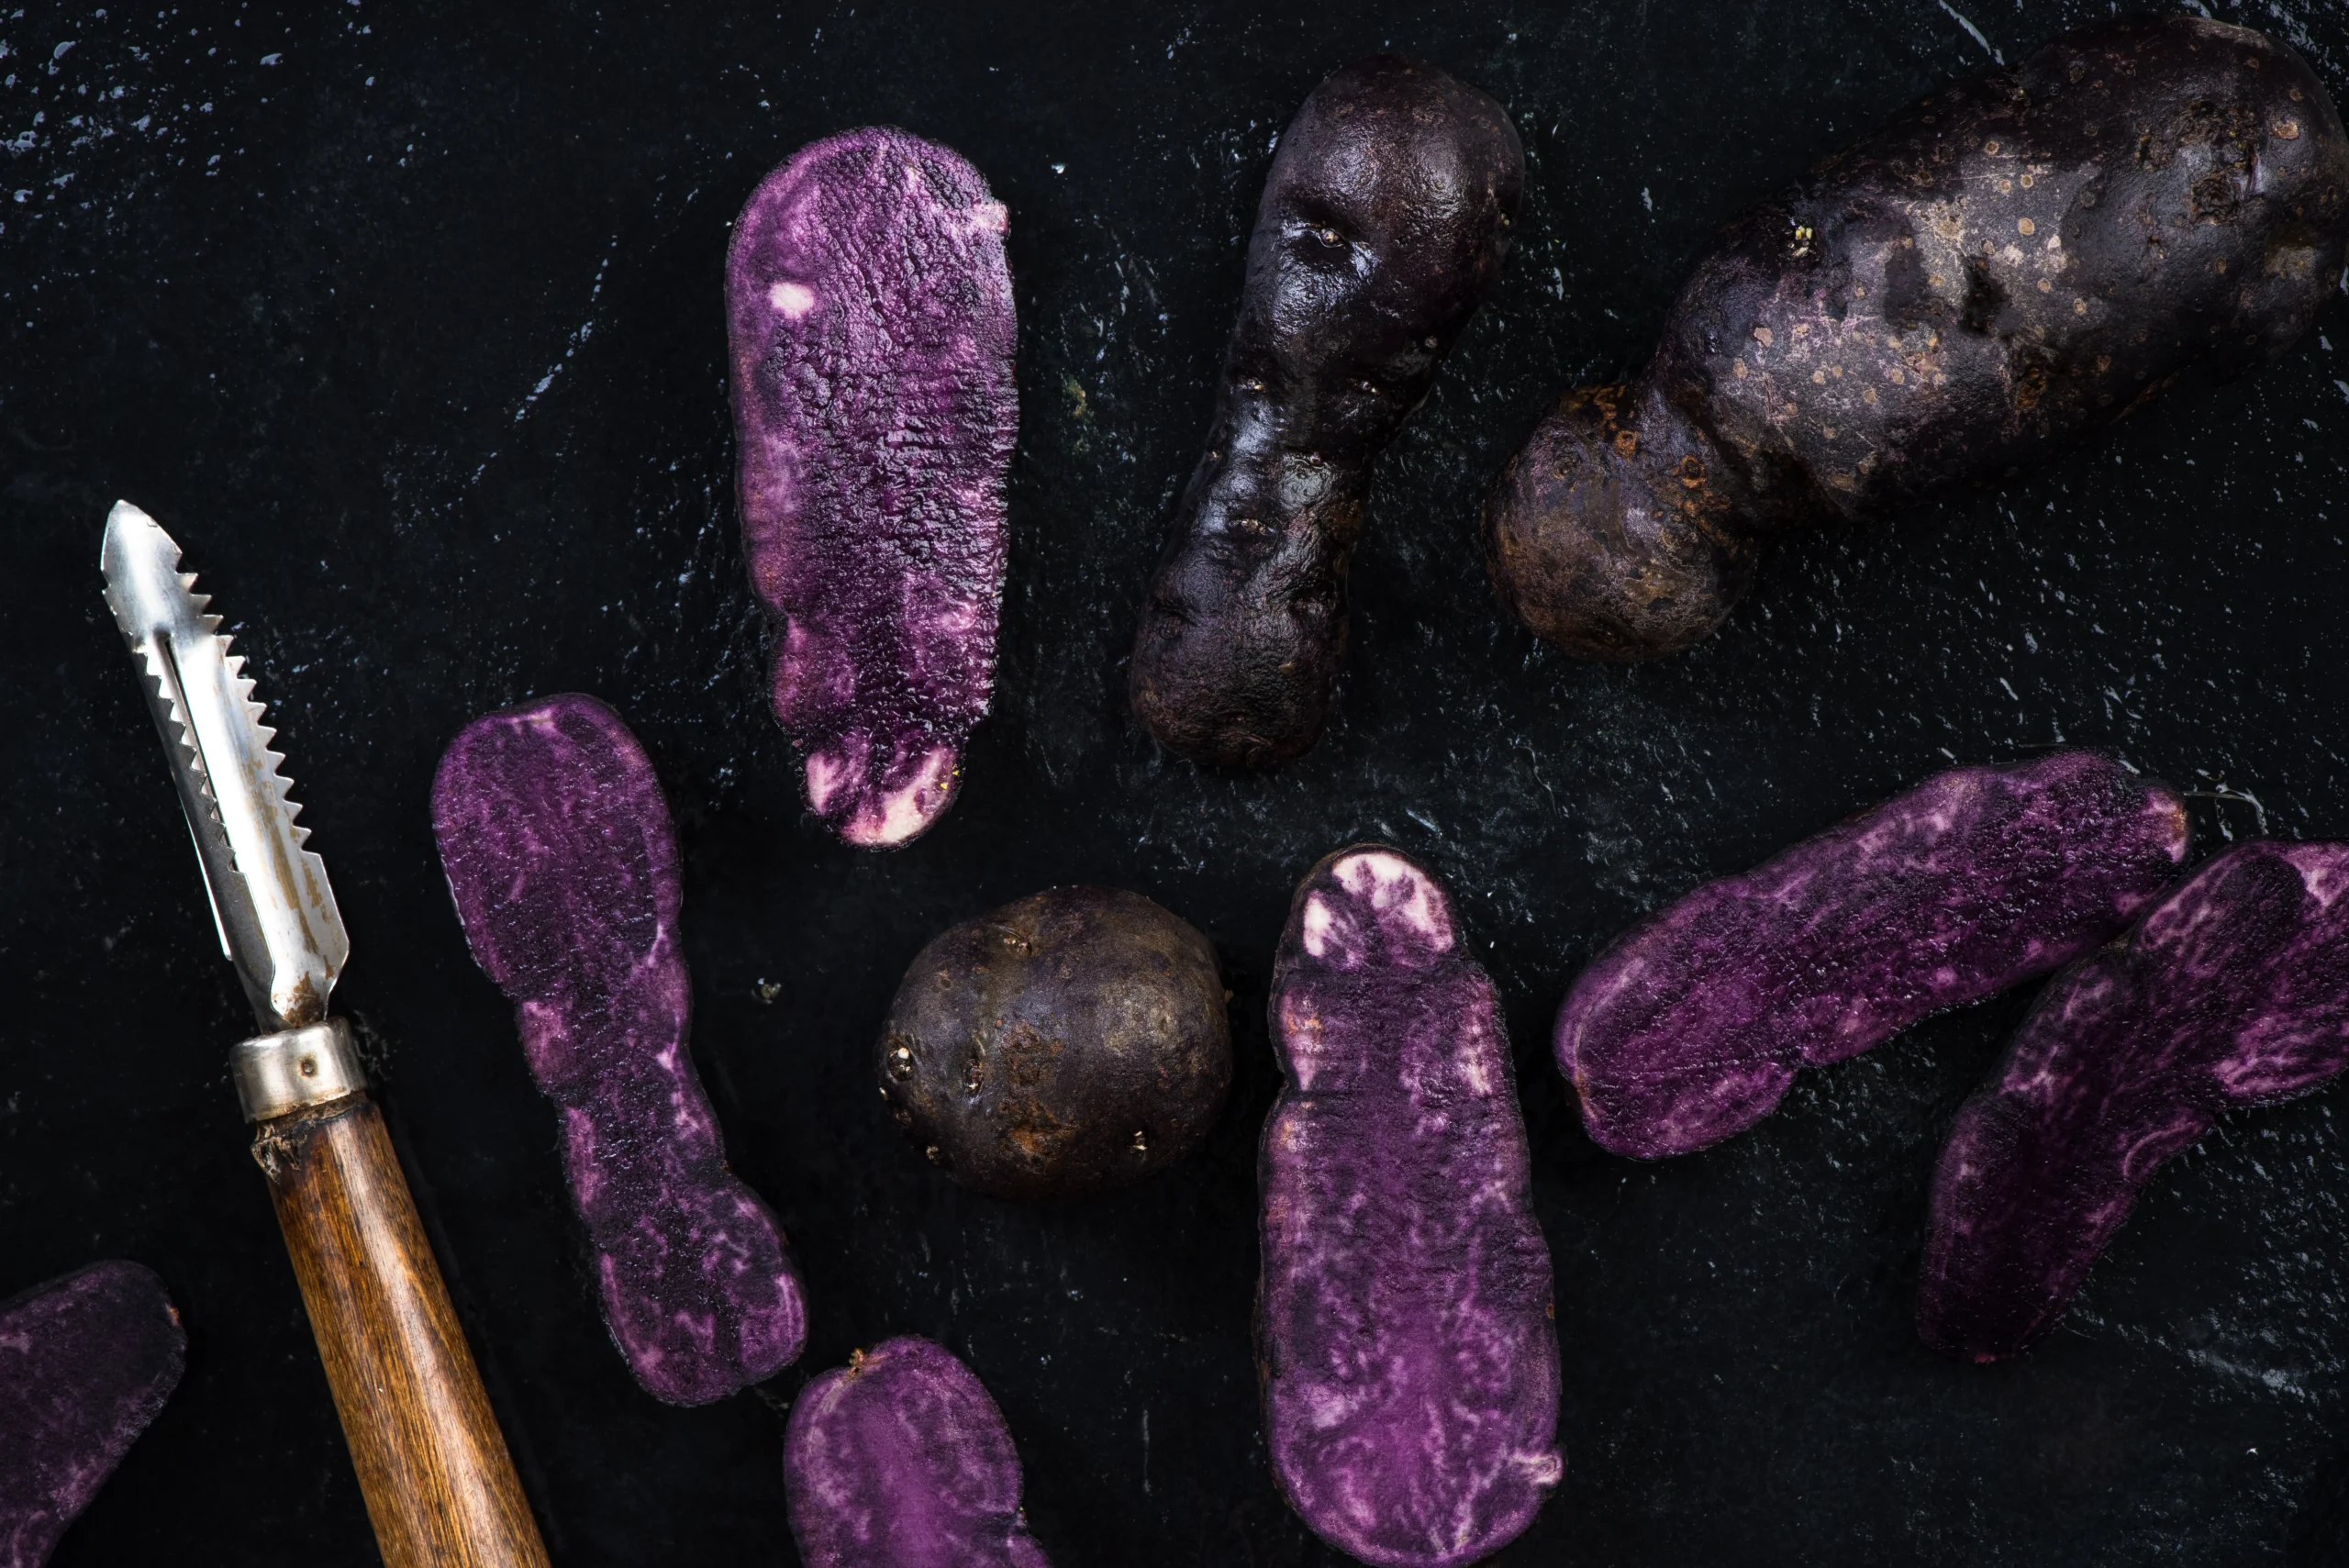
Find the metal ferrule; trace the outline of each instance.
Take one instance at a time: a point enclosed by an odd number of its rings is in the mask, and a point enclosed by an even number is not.
[[[341,1018],[332,1018],[320,1024],[254,1037],[239,1042],[230,1050],[230,1070],[247,1121],[263,1121],[365,1092],[367,1084],[350,1026]]]

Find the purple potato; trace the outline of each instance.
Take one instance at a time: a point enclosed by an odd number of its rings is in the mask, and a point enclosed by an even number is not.
[[[1501,105],[1430,64],[1385,54],[1344,67],[1315,88],[1280,139],[1251,237],[1244,288],[1205,452],[1186,487],[1141,613],[1130,678],[1132,709],[1161,745],[1196,762],[1239,768],[1275,768],[1305,753],[1322,731],[1346,640],[1345,577],[1363,519],[1374,461],[1425,396],[1439,365],[1501,270],[1524,181],[1521,144]]]
[[[1030,1535],[1020,1510],[1021,1473],[1017,1453],[999,1412],[978,1378],[952,1354],[924,1338],[895,1338],[811,1381],[791,1410],[785,1440],[785,1469],[793,1532],[807,1568],[1049,1568],[1047,1558]]]
[[[1141,895],[1121,890],[1083,886],[1049,889],[951,929],[923,947],[902,980],[877,1046],[881,1095],[915,1144],[957,1182],[996,1197],[1066,1198],[1123,1184],[1187,1158],[1207,1136],[1223,1106],[1232,1070],[1227,1001],[1214,949],[1196,929]]]
[[[965,738],[990,708],[1006,551],[1006,479],[1016,436],[1015,310],[1004,245],[1008,218],[978,172],[952,151],[893,128],[863,128],[811,144],[767,176],[743,207],[727,259],[726,281],[742,533],[753,588],[774,623],[772,707],[803,753],[807,804],[846,842],[873,848],[901,845],[925,830],[953,799]]]
[[[2165,890],[2187,852],[2188,829],[2181,798],[2093,753],[2062,751],[2023,765],[1952,770],[1782,853],[1751,873],[1706,884],[1620,937],[1577,978],[1557,1018],[1556,1061],[1578,1092],[1588,1134],[1609,1151],[1651,1159],[1695,1151],[1754,1125],[1779,1104],[1798,1068],[1829,1064],[1865,1051],[1933,1012],[1981,999],[2061,966],[2110,939]]]
[[[2059,38],[2021,65],[1938,92],[1726,228],[1672,306],[1656,355],[1632,384],[1571,391],[1498,477],[1484,513],[1487,562],[1502,604],[1546,640],[1581,658],[1637,662],[1677,652],[1709,636],[1750,586],[1757,553],[1767,538],[1825,520],[1877,518],[1951,484],[1995,478],[2069,448],[2178,382],[2228,379],[2280,358],[2309,328],[2341,277],[2349,235],[2349,139],[2321,83],[2291,50],[2258,32],[2186,15],[2102,21]]]
[[[1276,957],[1270,1008],[1275,1048],[1287,1080],[1265,1125],[1260,1158],[1262,1276],[1258,1331],[1267,1440],[1276,1478],[1292,1507],[1324,1541],[1369,1563],[1425,1568],[1466,1563],[1497,1550],[1524,1530],[1564,1470],[1555,1435],[1560,1385],[1549,1253],[1532,1211],[1530,1162],[1505,1027],[1491,981],[1464,952],[1445,890],[1398,851],[1364,843],[1326,858],[1300,883]]]
[[[432,810],[440,859],[473,957],[512,1001],[531,1076],[559,1108],[562,1158],[572,1195],[595,1251],[605,1321],[634,1376],[650,1394],[674,1405],[704,1404],[770,1376],[798,1357],[805,1337],[804,1295],[779,1225],[766,1205],[727,1168],[716,1119],[686,1049],[691,988],[677,934],[682,894],[673,825],[656,775],[637,740],[612,709],[588,695],[560,695],[476,719],[451,743],[434,780]]]
[[[123,1260],[95,1262],[0,1302],[0,1568],[39,1568],[170,1396],[184,1370],[185,1334],[161,1280],[144,1266]]]
[[[1992,1080],[1960,1110],[1936,1168],[1918,1305],[1920,1337],[1944,1353],[1987,1362],[2022,1352],[2052,1328],[2160,1164],[2197,1141],[2228,1106],[2272,1105],[2312,1091],[2349,1063],[2349,844],[2257,841],[2219,854],[2147,912],[2128,938],[2078,962],[2044,987]]]

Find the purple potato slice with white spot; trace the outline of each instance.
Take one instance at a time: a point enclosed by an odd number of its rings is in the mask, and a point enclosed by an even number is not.
[[[785,1432],[785,1469],[793,1533],[807,1568],[1050,1568],[1020,1513],[1021,1474],[1018,1455],[999,1411],[976,1375],[949,1351],[924,1338],[900,1336],[814,1379],[794,1405]]]
[[[1954,769],[1782,853],[1751,873],[1706,884],[1620,937],[1576,980],[1558,1016],[1553,1044],[1560,1069],[1577,1089],[1588,1134],[1609,1151],[1649,1159],[1692,1152],[1747,1129],[1776,1108],[1800,1067],[1826,1065],[1865,1051],[1934,1012],[1982,999],[2059,967],[2116,935],[2170,884],[2188,850],[2188,828],[2181,798],[2091,752],[2059,752],[2022,765]]]
[[[2051,1329],[2161,1163],[2196,1142],[2227,1107],[2272,1105],[2310,1092],[2349,1066],[2349,843],[2255,840],[2216,856],[2150,910],[2128,938],[2086,959],[2049,983],[2017,1032],[1996,1075],[1958,1114],[1935,1171],[1917,1311],[1921,1339],[1949,1355],[1988,1362],[2021,1353]]]
[[[1262,1278],[1257,1334],[1268,1446],[1276,1477],[1292,1507],[1324,1541],[1372,1564],[1444,1568],[1493,1553],[1525,1529],[1564,1469],[1555,1437],[1560,1383],[1550,1256],[1532,1211],[1530,1160],[1499,1001],[1486,973],[1464,953],[1447,895],[1434,878],[1398,851],[1364,843],[1325,858],[1300,884],[1277,954],[1270,1006],[1273,1038],[1286,1082],[1266,1123],[1260,1155]]]
[[[1005,484],[1016,436],[1015,310],[1004,244],[1008,217],[976,170],[952,151],[896,129],[865,128],[809,145],[768,176],[743,207],[725,263],[741,527],[752,585],[774,624],[772,707],[802,752],[807,806],[850,844],[899,846],[923,832],[952,800],[964,740],[990,706],[1007,544]]]
[[[651,762],[618,715],[593,697],[555,695],[474,720],[450,744],[433,784],[433,820],[443,868],[473,958],[512,1001],[531,1076],[560,1110],[562,1159],[573,1198],[595,1251],[605,1322],[634,1376],[648,1392],[671,1404],[701,1405],[770,1376],[797,1358],[805,1339],[804,1295],[780,1227],[767,1206],[727,1168],[716,1119],[686,1049],[691,986],[679,945],[681,885],[672,818]]]
[[[175,1389],[184,1367],[185,1334],[161,1280],[146,1267],[125,1260],[94,1263],[0,1302],[0,1568],[39,1568]]]

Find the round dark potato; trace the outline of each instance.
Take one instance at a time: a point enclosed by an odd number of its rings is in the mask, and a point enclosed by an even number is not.
[[[1026,1199],[1069,1197],[1121,1184],[1180,1161],[1197,1148],[1220,1110],[1230,1081],[1231,1055],[1225,993],[1214,951],[1197,929],[1139,894],[1079,885],[1042,891],[945,931],[920,951],[900,984],[880,1039],[877,1067],[882,1094],[895,1118],[930,1161],[964,1185],[993,1196]]]

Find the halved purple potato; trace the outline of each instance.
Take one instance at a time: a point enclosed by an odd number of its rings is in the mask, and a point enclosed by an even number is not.
[[[524,1051],[538,1087],[559,1106],[565,1174],[596,1256],[604,1317],[617,1346],[642,1387],[670,1404],[701,1405],[770,1376],[796,1358],[805,1340],[805,1298],[780,1228],[768,1207],[728,1169],[713,1114],[686,1048],[691,985],[677,941],[681,888],[673,824],[655,773],[636,739],[611,709],[590,696],[562,694],[476,719],[451,743],[435,777],[431,807],[441,862],[473,957],[515,1005]]]
[[[146,1267],[125,1260],[93,1263],[0,1302],[0,1568],[39,1568],[173,1393],[184,1369],[185,1335],[161,1281]]]
[[[1204,453],[1188,482],[1141,611],[1129,680],[1133,711],[1162,746],[1194,762],[1236,768],[1275,768],[1308,751],[1323,729],[1347,639],[1346,575],[1363,522],[1374,463],[1426,395],[1443,359],[1496,280],[1509,247],[1523,182],[1523,148],[1505,109],[1495,99],[1428,63],[1386,53],[1341,67],[1315,88],[1280,137],[1249,242],[1247,273]]]
[[[954,796],[963,740],[989,709],[1007,545],[1005,484],[1016,436],[1015,310],[1005,251],[1008,214],[973,166],[950,150],[898,130],[865,128],[809,145],[768,176],[744,206],[725,263],[741,528],[753,587],[775,624],[772,706],[803,753],[807,804],[848,843],[898,846],[927,829]]]
[[[952,1354],[925,1338],[895,1338],[811,1381],[792,1408],[785,1440],[785,1468],[792,1530],[807,1568],[1049,1568],[1047,1558],[1030,1535],[1020,1511],[1021,1474],[1018,1455],[999,1412],[978,1378]]]
[[[1276,1478],[1293,1507],[1323,1540],[1371,1564],[1443,1568],[1485,1557],[1521,1533],[1564,1473],[1555,1435],[1560,1384],[1549,1253],[1532,1211],[1529,1152],[1498,999],[1485,972],[1464,953],[1444,889],[1398,851],[1364,843],[1327,857],[1300,883],[1276,957],[1270,1008],[1274,1045],[1287,1080],[1266,1122],[1260,1155],[1262,1277],[1257,1333],[1268,1445]]]
[[[1799,1067],[1825,1065],[1864,1052],[1933,1012],[1981,999],[2056,968],[2109,940],[2165,890],[2186,854],[2189,829],[2178,795],[2089,752],[2059,752],[2023,765],[1954,769],[1782,853],[1751,873],[1704,884],[1619,938],[1577,978],[1558,1016],[1553,1043],[1559,1066],[1577,1090],[1588,1134],[1609,1151],[1648,1159],[1691,1152],[1747,1129],[1776,1107]]]
[[[1987,1362],[2021,1352],[2051,1329],[2157,1167],[2198,1140],[2226,1107],[2274,1104],[2311,1091],[2349,1066],[2349,843],[2260,841],[2221,853],[2146,913],[2134,932],[2051,980],[2021,1026],[1995,1077],[1961,1109],[1936,1168],[1917,1310],[1920,1337],[1942,1352]]]
[[[1799,528],[1884,516],[1943,487],[2000,477],[2074,446],[2176,384],[2228,380],[2280,359],[2310,328],[2336,289],[2349,239],[2349,139],[2320,78],[2290,48],[2257,31],[2185,14],[2105,18],[2057,38],[2017,66],[1942,89],[1725,227],[1671,307],[1654,357],[1631,383],[1570,391],[1496,481],[1484,510],[1487,564],[1501,603],[1539,636],[1575,657],[1626,662],[1664,658],[1709,636],[1745,594],[1767,540]]]

